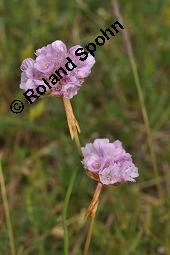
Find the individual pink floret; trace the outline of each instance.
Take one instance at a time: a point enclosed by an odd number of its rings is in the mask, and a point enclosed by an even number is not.
[[[137,167],[133,164],[132,160],[131,155],[124,150],[121,142],[117,140],[111,144],[108,139],[96,139],[93,143],[89,143],[84,147],[82,149],[83,158],[82,162],[86,170],[96,175],[97,174],[99,179],[102,184],[107,185],[120,183],[128,181],[134,182],[135,178],[139,176]]]

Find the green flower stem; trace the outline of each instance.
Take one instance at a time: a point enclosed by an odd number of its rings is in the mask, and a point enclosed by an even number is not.
[[[81,157],[82,155],[80,142],[78,134],[80,131],[79,125],[74,115],[70,101],[70,100],[63,98],[63,101],[66,113],[68,126],[69,128],[71,139],[74,140],[78,153]],[[89,208],[90,208],[87,213],[89,215],[90,221],[89,227],[86,240],[85,242],[84,253],[82,254],[86,255],[89,253],[88,252],[92,236],[93,229],[94,223],[95,218],[98,205],[98,201],[100,193],[102,188],[102,184],[98,183],[91,203]],[[69,245],[68,234],[67,223],[66,218],[67,220],[67,214],[68,206],[73,187],[75,179],[76,179],[77,171],[77,167],[73,172],[71,176],[70,182],[68,187],[64,203],[63,213],[63,217],[64,237],[64,255],[68,255]]]
[[[79,139],[78,132],[80,132],[80,129],[77,121],[74,115],[70,100],[63,98],[63,101],[66,113],[67,121],[70,133],[71,139],[74,140],[78,153],[80,156],[82,155],[81,150],[80,140]],[[68,231],[67,226],[67,214],[69,202],[73,188],[74,183],[77,175],[77,168],[72,172],[71,177],[66,194],[64,203],[63,214],[62,214],[64,233],[64,255],[68,255],[69,247]]]
[[[64,255],[68,255],[69,245],[68,233],[67,224],[67,216],[68,206],[71,195],[73,188],[75,180],[77,176],[77,168],[75,168],[71,175],[71,177],[66,194],[64,202],[64,205],[62,217],[63,221],[64,235]],[[81,155],[81,148],[79,138],[77,132],[75,135],[75,143],[79,154]]]
[[[67,222],[67,216],[68,206],[70,198],[73,188],[74,183],[76,178],[77,172],[77,168],[75,168],[73,172],[72,173],[72,174],[68,188],[66,194],[64,202],[64,206],[62,216],[63,221],[64,235],[64,255],[68,255],[69,245],[68,235]]]
[[[82,156],[81,147],[79,137],[77,131],[74,135],[74,139],[77,150],[80,156]]]

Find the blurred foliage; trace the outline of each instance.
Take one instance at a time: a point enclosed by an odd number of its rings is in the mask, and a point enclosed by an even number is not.
[[[115,20],[111,6],[111,1],[83,0],[71,0],[67,1],[51,0],[47,1],[43,0],[0,0],[0,82],[1,86],[0,103],[0,148],[3,152],[3,166],[17,247],[18,255],[63,255],[63,235],[61,213],[66,190],[74,167],[79,167],[79,172],[69,206],[68,226],[70,243],[70,254],[80,255],[87,229],[84,213],[95,187],[95,183],[86,176],[82,168],[73,145],[70,139],[62,100],[57,98],[43,98],[33,105],[25,104],[24,113],[16,115],[10,112],[9,105],[16,98],[23,99],[22,92],[19,88],[20,78],[20,65],[22,60],[27,57],[33,57],[34,50],[57,39],[63,40],[69,47],[75,44],[80,44],[84,45],[95,40],[100,33],[100,28],[107,29]],[[98,137],[107,137],[112,140],[120,138],[133,157],[135,162],[139,168],[140,176],[136,184],[126,184],[116,188],[105,188],[102,195],[89,255],[94,254],[143,255],[170,254],[170,176],[169,172],[170,156],[170,121],[170,96],[169,77],[170,55],[170,0],[127,1],[119,0],[125,22],[124,26],[129,28],[134,52],[136,58],[155,144],[160,175],[165,197],[164,203],[156,197],[156,180],[153,174],[147,142],[145,126],[144,127],[139,101],[128,58],[124,48],[121,31],[116,37],[106,42],[104,46],[96,48],[96,62],[91,75],[85,82],[77,96],[72,101],[75,113],[81,128],[81,139],[82,145]],[[5,255],[10,254],[2,202],[0,202],[0,254]]]

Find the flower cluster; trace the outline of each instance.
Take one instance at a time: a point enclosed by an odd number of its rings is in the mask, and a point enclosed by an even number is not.
[[[83,157],[84,157],[82,162],[85,168],[89,174],[99,181],[104,185],[115,184],[124,182],[129,181],[134,182],[136,177],[138,177],[138,170],[135,166],[132,161],[131,155],[124,150],[120,141],[117,140],[111,144],[108,139],[97,139],[92,143],[86,144],[86,146],[82,148]]]
[[[23,61],[21,65],[21,71],[22,69],[20,88],[26,90],[36,90],[36,92],[40,94],[40,88],[45,86],[45,90],[51,88],[51,96],[58,96],[70,99],[75,95],[76,95],[84,80],[91,73],[91,69],[95,62],[95,60],[93,56],[87,52],[79,45],[74,46],[67,50],[66,45],[61,41],[58,40],[35,51],[36,58],[35,60],[28,58]],[[97,139],[92,143],[87,144],[82,149],[83,158],[82,162],[89,176],[105,185],[114,184],[130,181],[133,182],[138,175],[138,170],[132,161],[131,155],[124,150],[120,141],[117,140],[111,144],[108,139]],[[65,65],[68,72],[66,72],[63,67]],[[60,72],[62,69],[62,77]]]
[[[23,61],[21,65],[21,71],[22,69],[20,88],[25,90],[32,89],[36,89],[39,85],[43,85],[47,87],[47,86],[42,79],[46,79],[48,80],[50,76],[57,70],[64,66],[68,57],[72,61],[74,61],[76,68],[70,71],[69,73],[63,72],[54,87],[54,83],[50,84],[52,88],[51,91],[51,95],[56,96],[62,96],[66,98],[71,99],[75,95],[76,95],[83,82],[86,77],[90,74],[92,66],[94,65],[95,61],[94,57],[86,52],[80,54],[75,55],[75,51],[78,49],[84,49],[79,45],[74,46],[67,50],[66,45],[61,41],[58,40],[54,42],[35,51],[36,59],[28,58]],[[77,57],[85,53],[88,54],[83,60]]]

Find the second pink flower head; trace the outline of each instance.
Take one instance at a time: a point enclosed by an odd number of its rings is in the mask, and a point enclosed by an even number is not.
[[[82,162],[85,168],[90,174],[90,176],[97,176],[98,181],[105,185],[121,183],[127,181],[134,182],[135,178],[139,176],[137,167],[133,164],[132,160],[131,155],[124,150],[120,141],[117,140],[111,144],[108,139],[97,139],[92,143],[86,144],[86,146],[82,148],[83,158]]]

